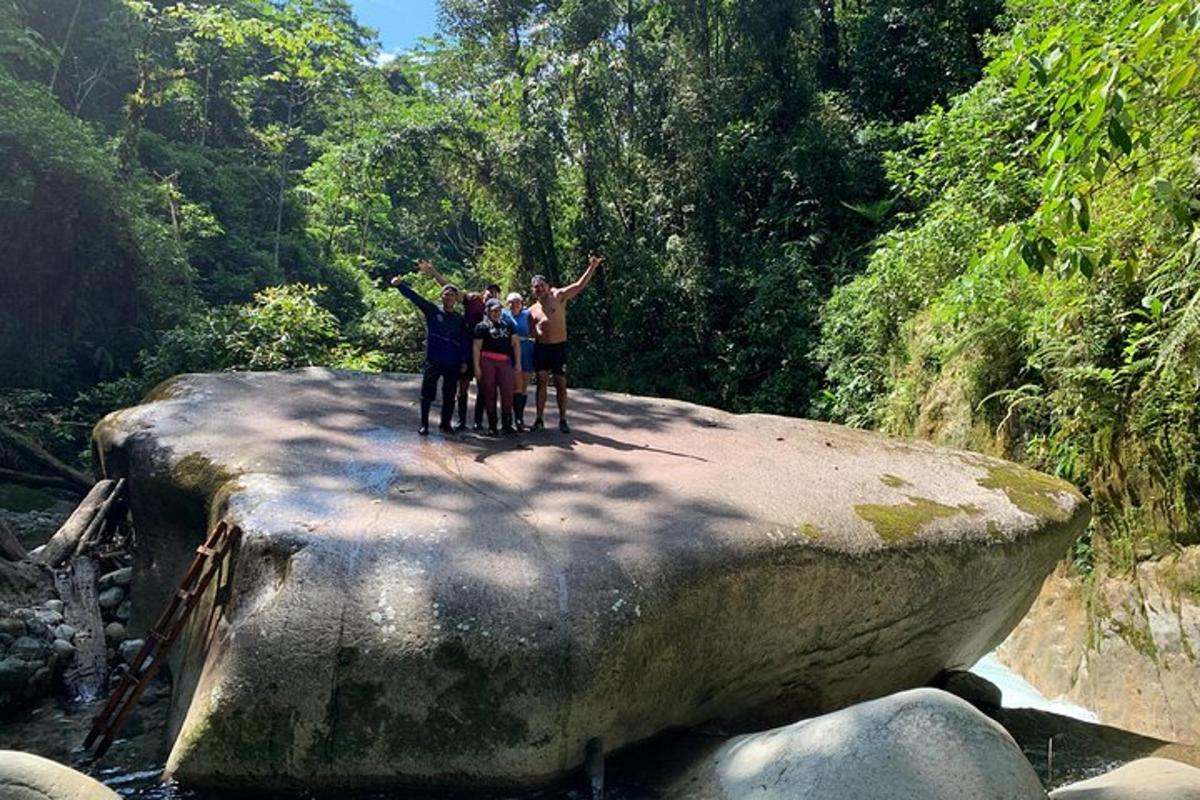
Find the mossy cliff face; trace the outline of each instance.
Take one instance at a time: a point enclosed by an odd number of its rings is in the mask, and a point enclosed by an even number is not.
[[[1042,580],[1087,520],[1087,506],[1067,485],[977,456],[815,423],[765,416],[739,417],[683,403],[581,391],[571,396],[578,434],[529,436],[517,442],[416,437],[417,378],[302,369],[287,373],[184,376],[144,405],[108,418],[96,430],[96,448],[107,471],[130,476],[139,541],[138,584],[143,609],[162,602],[209,526],[221,517],[246,533],[176,650],[170,773],[188,784],[238,787],[531,786],[553,781],[581,764],[588,740],[598,737],[612,750],[672,727],[719,721],[729,725],[778,723],[925,683],[944,668],[969,665],[999,642],[1023,615]]]

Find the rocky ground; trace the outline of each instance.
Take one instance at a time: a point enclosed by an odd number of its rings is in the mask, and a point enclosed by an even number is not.
[[[18,714],[60,690],[62,673],[75,653],[75,630],[65,622],[63,603],[56,595],[50,570],[27,562],[4,562],[0,569],[0,720]],[[132,577],[129,554],[120,550],[104,552],[101,564],[109,567],[99,578],[97,590],[104,624],[110,667],[130,662],[142,645],[142,640],[129,638],[126,628],[130,613],[129,590]],[[69,516],[74,506],[70,502],[39,493],[11,491],[16,487],[0,487],[0,499],[16,497],[22,501],[17,508],[0,508],[0,523],[7,525],[27,550],[33,550],[46,542]],[[26,508],[38,495],[43,499],[38,507]]]

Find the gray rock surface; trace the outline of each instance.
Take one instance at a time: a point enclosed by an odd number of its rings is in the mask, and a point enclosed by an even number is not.
[[[0,796],[6,800],[119,800],[119,795],[92,778],[54,761],[27,753],[9,750],[0,750]]]
[[[578,767],[593,736],[612,750],[670,727],[705,723],[772,725],[930,682],[942,669],[968,666],[998,643],[1024,614],[1044,577],[1088,520],[1087,504],[1067,484],[994,459],[817,423],[767,416],[738,416],[679,402],[582,391],[572,392],[574,435],[546,433],[510,440],[416,437],[419,379],[313,369],[184,377],[159,388],[147,404],[112,415],[98,425],[94,439],[106,477],[128,477],[138,538],[131,628],[142,629],[160,612],[211,523],[224,517],[245,530],[214,611],[211,592],[176,649],[169,773],[188,783],[270,787],[417,784],[456,786],[537,785]]]
[[[700,764],[683,772],[662,794],[668,800],[884,800],[1041,800],[1046,796],[1035,773],[1005,729],[961,699],[935,689],[913,689],[784,727],[734,738]]]
[[[1050,794],[1051,800],[1200,800],[1200,769],[1168,759],[1160,758],[1145,758],[1130,763],[1107,774],[1058,789]]]

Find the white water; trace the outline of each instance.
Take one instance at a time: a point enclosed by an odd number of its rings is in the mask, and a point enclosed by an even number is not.
[[[999,687],[1002,693],[1002,706],[1008,708],[1029,708],[1047,711],[1093,723],[1100,723],[1098,715],[1088,709],[1060,699],[1052,700],[1048,699],[1029,683],[1000,662],[992,652],[978,662],[970,671],[975,674],[988,680]]]

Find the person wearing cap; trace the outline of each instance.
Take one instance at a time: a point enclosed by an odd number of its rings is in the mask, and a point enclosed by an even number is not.
[[[566,378],[567,340],[566,305],[589,284],[603,260],[600,256],[591,255],[584,273],[576,282],[561,288],[551,287],[545,277],[536,274],[532,280],[532,288],[537,301],[531,309],[531,318],[534,325],[535,343],[533,357],[538,380],[536,394],[537,414],[533,427],[533,431],[544,430],[544,410],[548,394],[548,382],[553,375],[559,414],[559,430],[564,433],[571,433],[567,420],[567,382]]]
[[[502,316],[503,304],[496,298],[489,298],[485,304],[485,318],[474,327],[473,361],[480,388],[480,392],[488,420],[488,431],[492,436],[497,434],[496,399],[499,391],[503,432],[507,434],[515,433],[513,426],[513,401],[514,365],[517,372],[522,370],[520,343],[514,329]]]
[[[440,429],[446,433],[453,433],[452,423],[455,404],[456,386],[460,375],[466,370],[467,354],[466,331],[463,317],[455,311],[460,294],[457,287],[448,283],[441,287],[441,308],[419,294],[397,274],[390,282],[423,313],[426,326],[426,354],[422,380],[419,435],[428,435],[430,410],[437,393],[437,383],[442,381],[442,399]]]
[[[526,390],[532,374],[534,342],[532,335],[532,322],[530,310],[524,308],[523,297],[517,291],[507,294],[506,303],[507,308],[501,313],[503,317],[514,329],[520,343],[521,364],[524,370],[514,370],[514,395],[513,400],[514,414],[517,430],[522,431],[526,429],[524,415],[527,399]]]
[[[487,300],[500,298],[501,290],[497,284],[489,284],[483,292],[466,292],[463,297],[466,331],[471,332],[485,317],[484,307]],[[469,386],[473,377],[478,379],[468,358],[467,368],[460,378],[458,397],[459,423],[457,427],[461,430],[466,427],[467,399]],[[428,260],[418,263],[418,269],[431,277],[440,285],[444,287],[452,283]],[[483,408],[481,393],[477,391],[474,415],[474,430],[482,430]]]

